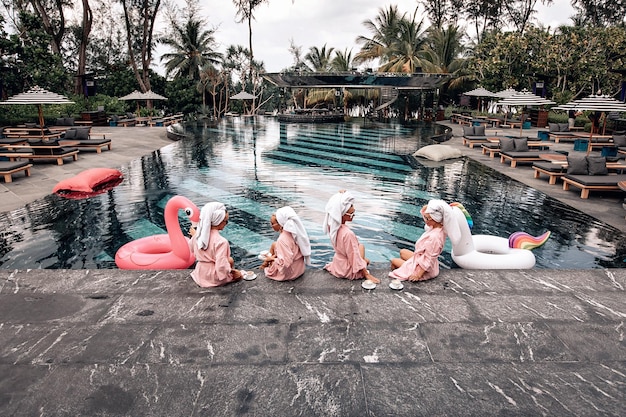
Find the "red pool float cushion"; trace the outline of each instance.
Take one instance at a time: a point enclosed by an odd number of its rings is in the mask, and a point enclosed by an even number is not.
[[[53,188],[53,193],[68,192],[73,192],[92,193],[97,191],[99,187],[111,183],[119,184],[124,175],[119,170],[107,168],[92,168],[84,171],[73,177],[61,181]]]

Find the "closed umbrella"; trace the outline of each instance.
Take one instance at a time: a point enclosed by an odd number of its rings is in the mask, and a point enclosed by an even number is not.
[[[38,108],[39,125],[41,129],[41,135],[44,136],[44,119],[42,105],[47,104],[73,104],[74,102],[62,95],[48,91],[38,86],[35,86],[27,91],[16,95],[0,103],[3,105],[36,105]]]
[[[617,112],[621,113],[626,112],[626,103],[617,100],[607,95],[590,95],[588,97],[570,102],[566,104],[555,107],[556,109],[563,110],[592,111],[600,113]],[[593,135],[593,124],[590,130],[590,134],[587,153],[590,153]]]
[[[557,103],[536,95],[529,91],[525,89],[521,91],[511,95],[499,101],[499,104],[503,105],[528,107],[529,106],[537,106],[552,105]],[[520,132],[520,137],[522,134],[524,119],[524,113],[522,110]]]

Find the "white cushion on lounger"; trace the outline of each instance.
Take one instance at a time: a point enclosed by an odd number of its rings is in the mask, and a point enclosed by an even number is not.
[[[457,149],[447,145],[442,145],[436,144],[426,146],[420,149],[413,154],[416,157],[420,157],[428,159],[434,161],[438,161],[462,157],[462,152]]]

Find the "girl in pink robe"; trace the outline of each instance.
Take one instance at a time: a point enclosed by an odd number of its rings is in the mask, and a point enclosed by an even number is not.
[[[446,238],[446,234],[443,226],[444,218],[444,214],[449,208],[448,204],[440,200],[430,200],[428,206],[423,207],[421,211],[425,221],[425,233],[416,241],[414,251],[403,249],[400,252],[400,258],[395,258],[391,260],[392,271],[389,273],[389,277],[403,281],[421,281],[431,279],[439,275],[439,267],[438,256],[442,253]]]
[[[190,245],[197,261],[196,266],[191,275],[195,282],[201,287],[218,287],[242,279],[242,273],[234,268],[234,261],[230,255],[230,246],[228,241],[220,235],[219,231],[224,229],[229,217],[223,204],[214,202],[207,204],[202,208],[197,232],[193,233]]]
[[[279,209],[270,217],[270,222],[274,230],[280,232],[280,234],[276,242],[272,243],[269,253],[261,266],[265,273],[265,277],[278,281],[283,281],[294,280],[303,274],[309,259],[311,253],[310,242],[306,231],[301,221],[295,212],[291,207],[287,206]]]
[[[331,262],[327,264],[324,268],[334,276],[340,278],[344,278],[352,280],[357,279],[367,279],[377,284],[381,281],[369,273],[367,268],[369,261],[365,256],[365,249],[363,245],[359,243],[355,234],[345,223],[353,219],[355,211],[353,204],[354,198],[348,191],[341,191],[332,196],[326,206],[326,216],[324,222],[324,229],[325,233],[329,234],[335,253]]]

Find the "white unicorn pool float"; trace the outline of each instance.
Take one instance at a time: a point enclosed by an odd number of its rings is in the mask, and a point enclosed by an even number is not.
[[[535,256],[531,250],[544,244],[550,236],[550,230],[538,237],[534,237],[524,232],[515,232],[508,238],[489,235],[472,235],[470,226],[474,224],[470,215],[460,203],[451,203],[450,218],[446,219],[444,226],[447,234],[452,244],[452,259],[460,267],[466,269],[529,269],[535,267]]]

